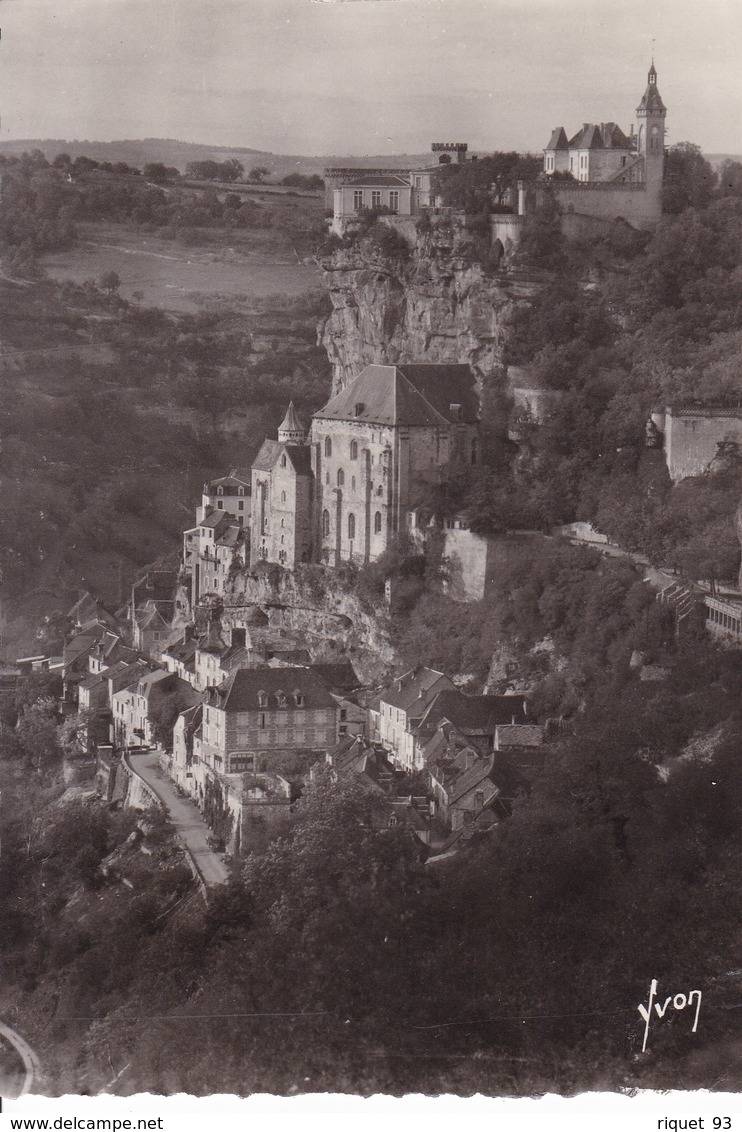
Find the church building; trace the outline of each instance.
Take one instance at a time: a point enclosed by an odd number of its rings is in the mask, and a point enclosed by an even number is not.
[[[402,364],[398,365],[369,365],[314,416],[308,440],[291,405],[275,441],[265,440],[252,468],[252,496],[251,563],[268,561],[291,567],[305,560],[337,565],[345,560],[364,564],[379,559],[397,534],[409,531],[409,517],[441,467],[454,463],[479,464],[479,399],[469,365]]]

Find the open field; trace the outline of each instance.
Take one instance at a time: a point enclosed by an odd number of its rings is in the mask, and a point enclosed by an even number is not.
[[[298,295],[317,288],[321,281],[317,265],[299,262],[297,256],[281,252],[273,258],[256,249],[242,249],[239,243],[225,247],[198,245],[187,247],[175,241],[134,233],[129,226],[109,224],[86,224],[80,226],[80,242],[74,249],[50,254],[43,258],[42,264],[50,277],[57,281],[71,280],[77,284],[115,270],[121,280],[120,295],[132,301],[134,291],[142,291],[144,304],[182,312],[201,310],[207,300],[223,296],[243,296],[248,299],[259,299],[271,294]]]

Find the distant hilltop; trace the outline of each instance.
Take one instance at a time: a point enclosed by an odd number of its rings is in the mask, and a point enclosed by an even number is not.
[[[11,157],[36,149],[41,150],[49,161],[60,152],[68,153],[73,160],[82,155],[100,162],[122,162],[141,168],[147,163],[158,161],[183,171],[193,161],[238,159],[248,170],[254,166],[264,166],[279,178],[295,171],[303,174],[322,173],[326,166],[356,163],[361,159],[359,155],[330,155],[312,156],[279,154],[243,147],[212,146],[169,139],[146,138],[106,142],[81,140],[47,139],[20,139],[0,142],[0,155]],[[418,164],[426,155],[413,154],[362,156],[363,165],[407,166]]]

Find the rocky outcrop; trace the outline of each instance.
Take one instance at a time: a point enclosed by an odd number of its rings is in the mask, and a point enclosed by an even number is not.
[[[409,362],[470,363],[483,380],[502,373],[506,328],[514,306],[531,298],[543,281],[539,273],[496,266],[488,254],[488,233],[468,228],[462,217],[443,213],[419,231],[413,223],[385,217],[386,226],[394,226],[407,242],[410,252],[399,254],[371,235],[342,246],[321,260],[324,280],[334,309],[321,330],[321,339],[333,367],[333,392],[339,390],[367,364]]]
[[[283,638],[291,645],[298,636],[308,649],[313,661],[335,661],[350,658],[364,682],[374,683],[383,678],[399,663],[390,638],[388,620],[381,611],[368,608],[334,572],[319,566],[311,566],[292,572],[279,568],[241,572],[233,578],[225,595],[221,621],[224,632],[247,624],[251,609],[257,605],[267,613],[274,643]]]

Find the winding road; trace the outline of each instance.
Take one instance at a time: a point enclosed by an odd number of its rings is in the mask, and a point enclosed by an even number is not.
[[[0,1038],[3,1044],[10,1045],[22,1064],[24,1078],[20,1088],[16,1091],[15,1084],[20,1072],[6,1070],[4,1064],[0,1073],[0,1078],[3,1093],[16,1098],[27,1094],[32,1091],[32,1086],[40,1079],[41,1073],[40,1063],[35,1053],[28,1044],[15,1030],[3,1023],[0,1023]]]

